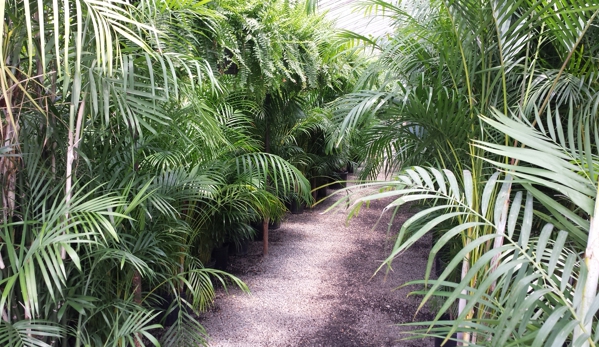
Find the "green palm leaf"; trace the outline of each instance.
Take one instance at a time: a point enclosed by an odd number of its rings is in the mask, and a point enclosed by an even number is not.
[[[491,346],[530,343],[541,346],[560,344],[571,337],[575,328],[584,329],[574,345],[582,345],[590,340],[591,332],[582,328],[597,311],[595,305],[581,317],[578,309],[584,288],[585,272],[578,255],[568,247],[568,232],[562,231],[556,234],[552,225],[547,225],[538,233],[532,230],[533,200],[530,192],[522,205],[522,193],[518,192],[508,200],[512,184],[509,179],[500,186],[496,173],[485,185],[479,204],[475,204],[471,189],[475,184],[467,171],[462,178],[463,188],[451,171],[415,168],[408,170],[394,182],[378,183],[378,187],[387,186],[392,190],[355,199],[354,212],[365,202],[377,199],[396,197],[385,209],[394,209],[408,202],[427,200],[435,201],[435,205],[417,213],[403,224],[394,247],[386,262],[390,267],[393,260],[427,233],[440,226],[443,222],[456,219],[463,221],[445,232],[436,242],[430,253],[425,280],[410,282],[405,285],[423,285],[428,288],[414,293],[424,295],[421,307],[433,297],[442,298],[443,302],[436,315],[437,320],[455,304],[461,307],[452,321],[436,321],[413,324],[430,324],[431,328],[417,331],[418,334],[448,336],[459,331],[459,339],[468,339],[470,346]],[[474,235],[453,258],[437,279],[430,279],[434,257],[448,240],[465,234]],[[449,273],[462,268],[461,280],[456,283],[446,281]],[[479,248],[486,250],[479,257],[471,259],[465,273],[461,265]],[[596,306],[599,297],[594,297],[592,301]],[[376,184],[358,186],[366,189]],[[551,331],[551,334],[540,334],[539,331]],[[415,224],[422,219],[427,221],[423,224]],[[489,210],[488,206],[495,206],[494,210]],[[436,211],[447,211],[439,215]]]
[[[56,341],[62,336],[63,332],[62,328],[52,323],[48,322],[32,320],[26,321],[25,320],[12,323],[10,323],[4,320],[0,320],[0,344],[5,346],[24,347],[50,347],[51,345],[38,338],[50,338]]]

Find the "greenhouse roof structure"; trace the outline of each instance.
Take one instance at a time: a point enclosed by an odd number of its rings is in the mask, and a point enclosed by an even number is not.
[[[335,22],[339,28],[349,30],[365,36],[379,37],[391,32],[391,23],[390,19],[382,16],[378,16],[374,13],[368,13],[363,6],[360,6],[361,0],[318,0],[318,11],[324,12],[327,17]]]

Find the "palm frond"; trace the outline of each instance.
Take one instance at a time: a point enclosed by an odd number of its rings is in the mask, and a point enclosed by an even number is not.
[[[534,341],[534,345],[551,345],[569,340],[578,346],[592,340],[593,332],[584,328],[598,309],[594,306],[581,317],[578,305],[583,292],[586,273],[579,257],[568,245],[568,235],[566,231],[555,232],[553,226],[548,224],[539,231],[533,230],[533,197],[530,192],[525,198],[522,193],[511,194],[512,184],[509,177],[502,184],[498,179],[498,172],[488,180],[479,198],[474,195],[478,190],[467,170],[462,177],[463,187],[451,171],[415,167],[391,182],[366,184],[359,187],[387,187],[391,189],[356,199],[352,210],[355,214],[363,204],[374,199],[397,198],[385,208],[391,210],[411,201],[434,201],[435,205],[425,208],[406,221],[400,230],[394,247],[386,262],[390,267],[393,260],[420,238],[446,221],[457,220],[462,221],[445,232],[436,242],[430,253],[425,280],[406,283],[426,287],[414,293],[423,295],[422,308],[433,296],[444,300],[433,322],[413,323],[432,327],[414,332],[421,335],[448,336],[458,332],[460,341],[466,341],[472,346],[504,345]],[[466,237],[463,248],[457,253],[437,279],[430,279],[435,255],[451,238]],[[460,306],[458,313],[450,322],[437,320],[454,305]],[[461,269],[462,279],[456,283],[446,281],[449,273]],[[582,334],[572,341],[575,328],[582,329]],[[593,306],[599,301],[599,297],[592,297]],[[463,262],[469,263],[464,273]],[[415,224],[425,218],[427,223]],[[477,258],[478,249],[484,250]],[[539,334],[546,330],[551,334]]]
[[[586,128],[583,121],[574,127],[574,115],[570,112],[567,122],[572,125],[567,127],[568,131],[564,134],[560,112],[547,111],[547,122],[542,122],[539,114],[539,131],[533,128],[523,120],[510,118],[498,112],[493,113],[495,119],[483,118],[486,123],[503,132],[509,132],[510,136],[527,147],[514,147],[477,141],[477,145],[486,151],[527,163],[527,165],[518,165],[514,162],[507,163],[490,160],[494,165],[509,170],[512,174],[525,180],[525,184],[537,199],[553,212],[551,221],[562,226],[572,233],[571,238],[583,246],[587,241],[586,232],[589,228],[589,221],[579,214],[583,213],[588,216],[592,215],[595,204],[594,198],[597,187],[594,148],[587,137],[586,141],[582,140]],[[573,204],[576,209],[564,208],[564,204]],[[538,186],[551,189],[549,192],[540,190]]]
[[[50,338],[56,341],[62,336],[63,332],[62,328],[50,322],[31,320],[24,320],[10,323],[3,319],[0,322],[0,343],[5,346],[24,347],[50,347],[51,345],[38,338]]]

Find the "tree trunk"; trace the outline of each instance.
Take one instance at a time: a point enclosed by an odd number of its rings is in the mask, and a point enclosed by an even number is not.
[[[269,223],[269,219],[267,218],[266,217],[263,221],[263,256],[267,256],[268,254],[268,243]]]
[[[18,167],[17,162],[18,158],[16,157],[17,153],[15,146],[17,146],[19,139],[19,129],[18,116],[13,113],[13,107],[12,103],[15,85],[6,88],[2,88],[2,93],[0,96],[0,107],[5,125],[1,129],[1,134],[2,146],[11,148],[8,155],[0,156],[0,173],[1,183],[3,187],[2,192],[2,204],[3,222],[8,223],[13,215],[15,208],[17,171]],[[5,265],[0,254],[0,269],[4,269]],[[3,86],[11,81],[3,81]]]
[[[4,223],[9,222],[9,218],[13,215],[15,207],[16,189],[16,180],[17,172],[16,157],[12,156],[2,156],[0,159],[0,175],[2,175],[3,181],[2,208],[3,206],[3,219]],[[9,121],[3,128],[3,146],[8,147],[16,145],[18,138],[18,125]],[[11,154],[16,155],[16,151],[12,148]]]
[[[588,241],[585,253],[584,262],[588,271],[584,285],[583,296],[577,313],[580,320],[579,324],[574,328],[573,341],[586,334],[589,336],[581,346],[586,347],[590,345],[589,341],[592,336],[593,320],[593,316],[589,317],[588,321],[584,321],[592,307],[595,298],[597,294],[597,290],[599,279],[599,224],[597,219],[599,216],[599,188],[595,200],[595,205],[593,215],[591,218]]]
[[[76,125],[69,128],[67,155],[66,171],[65,194],[65,203],[67,206],[67,212],[65,216],[65,222],[68,222],[70,202],[72,198],[73,167],[77,157],[76,149],[79,147],[80,133],[85,106],[85,100],[83,100],[79,106],[78,113],[77,111]],[[66,251],[62,246],[61,253],[62,260],[66,258]]]
[[[137,269],[134,269],[132,281],[134,294],[134,302],[139,305],[141,306],[142,300],[142,280],[141,275]],[[137,333],[136,332],[135,342],[135,346],[138,347],[144,347],[142,343],[141,342],[141,335]]]
[[[263,256],[268,256],[268,242],[269,222],[269,218],[265,218],[263,221]],[[266,107],[265,122],[265,153],[270,153],[270,137],[269,116],[268,107]],[[265,107],[271,97],[268,93],[265,99]],[[266,179],[266,185],[268,186],[269,182],[267,177]]]
[[[462,265],[461,278],[463,279],[468,272],[470,267],[470,260],[469,253],[463,261]],[[467,342],[458,342],[456,346],[464,346],[468,345],[469,337],[469,333],[458,332],[457,337],[459,341],[465,341]],[[465,309],[467,302],[465,298],[460,298],[458,302],[458,316],[462,314]],[[465,288],[461,293],[463,296],[469,294]]]

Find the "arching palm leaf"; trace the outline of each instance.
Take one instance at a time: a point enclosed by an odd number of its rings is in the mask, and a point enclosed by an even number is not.
[[[397,197],[386,209],[394,209],[408,202],[428,200],[435,201],[435,205],[425,208],[406,221],[399,232],[396,243],[387,261],[390,267],[393,260],[420,238],[449,220],[459,220],[458,224],[445,232],[436,242],[429,257],[425,280],[406,283],[431,287],[414,293],[424,295],[421,307],[434,296],[444,301],[436,315],[437,320],[454,305],[458,305],[458,314],[450,321],[437,321],[413,324],[431,324],[431,328],[417,331],[417,334],[447,336],[459,331],[458,339],[474,346],[491,346],[533,342],[533,345],[545,346],[570,340],[578,347],[593,339],[594,332],[587,328],[598,308],[599,298],[595,294],[587,311],[580,311],[580,300],[583,296],[586,271],[575,251],[568,246],[568,234],[564,231],[556,233],[552,225],[547,225],[538,232],[533,229],[533,197],[530,193],[524,198],[523,193],[510,194],[512,184],[509,176],[503,184],[498,179],[499,172],[490,177],[477,198],[474,194],[478,191],[470,173],[465,171],[460,184],[452,172],[417,167],[408,170],[394,182],[362,185],[362,188],[387,186],[392,190],[355,199],[354,213],[368,200]],[[430,278],[435,255],[451,238],[466,237],[463,247],[448,264],[437,280]],[[447,280],[449,273],[461,269],[461,281],[455,283]],[[578,329],[582,332],[572,337],[574,329]],[[423,218],[427,223],[417,224]]]

